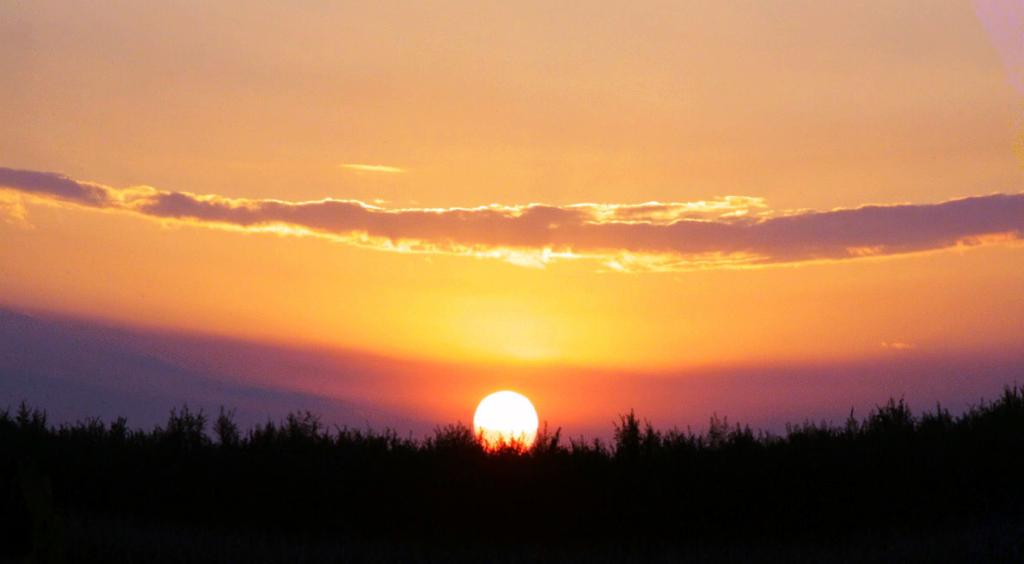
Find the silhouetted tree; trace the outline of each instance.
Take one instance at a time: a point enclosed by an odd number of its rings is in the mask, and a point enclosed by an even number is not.
[[[95,418],[53,427],[43,411],[25,405],[0,413],[0,547],[11,559],[64,553],[44,548],[68,542],[67,555],[96,554],[96,561],[117,559],[104,538],[122,538],[141,527],[180,527],[190,535],[317,536],[345,539],[349,546],[438,545],[472,542],[493,546],[577,546],[600,542],[623,546],[695,546],[701,543],[747,544],[787,542],[885,544],[900,535],[926,535],[922,548],[970,530],[993,531],[986,546],[1003,546],[996,559],[1013,560],[1024,547],[1007,543],[1024,525],[1024,391],[1015,386],[957,416],[940,406],[916,416],[904,400],[891,400],[858,419],[853,414],[840,426],[808,421],[788,426],[781,436],[760,432],[713,415],[705,432],[660,430],[631,411],[617,418],[611,443],[574,437],[563,445],[560,428],[551,433],[545,424],[531,448],[513,445],[487,451],[467,425],[444,425],[422,440],[399,436],[393,429],[327,428],[316,414],[303,410],[241,431],[230,411],[222,408],[208,430],[206,416],[185,406],[172,410],[166,423],[150,431],[130,429],[124,417],[107,424]],[[68,522],[89,533],[63,534]]]

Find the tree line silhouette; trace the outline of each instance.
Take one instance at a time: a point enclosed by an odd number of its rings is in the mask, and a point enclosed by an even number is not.
[[[166,423],[151,430],[133,429],[123,417],[107,424],[93,418],[73,424],[50,425],[44,412],[25,405],[0,413],[0,494],[3,503],[0,543],[7,557],[80,561],[157,560],[155,538],[169,530],[177,550],[190,537],[237,555],[250,539],[283,538],[291,546],[339,544],[349,560],[382,559],[399,543],[413,550],[475,546],[513,550],[569,550],[598,545],[643,550],[670,547],[867,544],[896,547],[903,538],[927,539],[920,546],[945,546],[965,531],[979,531],[955,549],[1024,558],[1024,388],[1013,387],[957,416],[940,407],[915,415],[903,400],[891,400],[859,419],[852,414],[842,425],[811,421],[787,426],[784,434],[765,433],[712,416],[708,431],[659,430],[631,412],[618,417],[612,441],[569,439],[544,427],[532,448],[513,445],[487,452],[468,427],[458,424],[441,427],[420,441],[389,430],[327,427],[314,413],[302,412],[243,430],[223,407],[215,417],[184,407],[171,412]],[[234,549],[217,539],[237,539]],[[196,549],[213,560],[215,551]]]

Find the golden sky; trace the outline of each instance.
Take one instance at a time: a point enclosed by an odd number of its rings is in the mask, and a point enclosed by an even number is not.
[[[985,354],[1024,347],[1024,252],[1017,241],[1024,225],[1020,152],[1021,102],[1010,66],[970,2],[670,2],[614,3],[344,2],[260,3],[226,2],[11,2],[0,5],[0,124],[0,301],[4,306],[96,317],[121,323],[433,360],[663,371],[767,362],[836,362],[942,350]]]

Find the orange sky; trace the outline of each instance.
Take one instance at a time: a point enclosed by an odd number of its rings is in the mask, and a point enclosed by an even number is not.
[[[944,350],[984,354],[1024,347],[1020,320],[1024,319],[1024,252],[1016,241],[1023,220],[998,202],[973,215],[971,229],[920,234],[933,224],[897,220],[884,245],[860,245],[862,237],[842,238],[836,250],[822,250],[832,215],[791,235],[784,246],[751,235],[714,236],[706,248],[756,258],[747,268],[727,268],[720,257],[701,263],[674,238],[656,253],[641,247],[637,233],[589,216],[553,250],[595,255],[587,259],[536,261],[551,242],[521,243],[550,233],[554,224],[518,230],[527,204],[545,204],[544,213],[564,213],[583,203],[714,202],[728,195],[759,199],[746,213],[776,218],[868,205],[917,204],[925,215],[960,197],[1017,194],[1023,189],[1019,148],[1021,97],[970,2],[308,3],[267,6],[243,2],[8,3],[0,7],[0,168],[62,174],[78,182],[96,182],[122,203],[97,206],[8,184],[0,191],[0,304],[20,308],[97,317],[139,327],[171,328],[300,345],[318,345],[412,359],[664,371],[766,362],[842,362]],[[229,207],[326,200],[357,201],[373,220],[403,221],[419,211],[501,205],[515,240],[476,212],[413,238],[429,252],[384,252],[408,239],[378,239],[352,246],[349,230],[292,235],[245,232],[254,226],[155,212],[124,193],[209,195]],[[875,234],[862,212],[850,215],[854,234]],[[735,218],[696,218],[747,234]],[[617,273],[612,260],[638,260]]]

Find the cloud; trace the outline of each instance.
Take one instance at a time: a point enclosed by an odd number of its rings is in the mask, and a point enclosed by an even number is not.
[[[406,171],[401,168],[393,166],[353,163],[344,163],[338,166],[342,168],[363,172],[394,173],[403,173]]]
[[[108,194],[112,192],[111,188],[93,183],[77,181],[59,173],[41,172],[4,168],[0,168],[0,185],[32,194],[52,196],[60,199],[91,206],[102,207]]]
[[[11,194],[6,194],[0,193],[0,223],[4,223],[18,227],[25,228],[32,228],[31,224],[27,221],[27,211],[19,195],[15,193]]]
[[[587,203],[559,206],[540,204],[483,206],[472,208],[385,208],[354,200],[329,199],[299,202],[265,199],[239,199],[162,190],[144,186],[121,189],[75,180],[59,174],[0,168],[0,186],[38,197],[87,207],[118,210],[152,218],[220,228],[319,237],[361,246],[394,251],[456,254],[498,259],[529,266],[541,266],[558,260],[591,260],[617,271],[675,271],[702,268],[742,267],[862,259],[1019,240],[1024,229],[1024,194],[988,194],[932,204],[871,205],[826,211],[771,211],[761,198],[733,196],[698,202],[651,202],[636,204]]]

